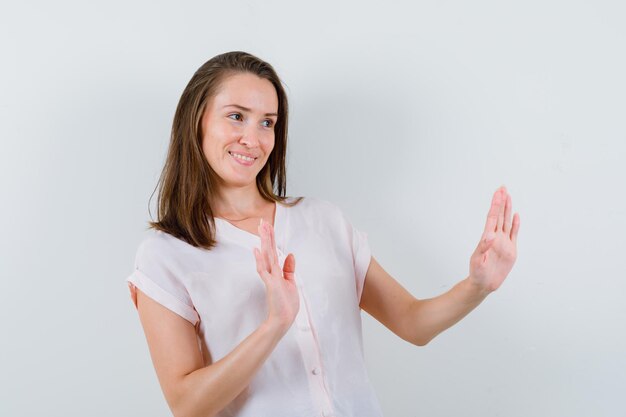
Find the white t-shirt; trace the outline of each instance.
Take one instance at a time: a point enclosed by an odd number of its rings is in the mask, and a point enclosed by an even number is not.
[[[381,417],[382,413],[376,396],[368,378],[364,360],[359,302],[371,256],[366,234],[354,229],[338,207],[324,200],[306,197],[293,207],[276,204],[274,228],[277,250],[281,267],[288,253],[293,253],[296,261],[295,277],[300,295],[300,309],[293,324],[243,392],[219,413],[218,417],[314,417],[324,416],[347,417]],[[209,251],[195,247],[166,233],[150,230],[137,251],[134,272],[126,279],[136,306],[135,286],[164,306],[196,325],[206,366],[224,357],[256,329],[267,317],[266,288],[256,270],[253,248],[261,246],[259,237],[236,227],[223,219],[215,218],[217,247]]]

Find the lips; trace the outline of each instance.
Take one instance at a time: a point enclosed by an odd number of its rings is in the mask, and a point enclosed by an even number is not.
[[[237,155],[246,157],[254,159],[255,159],[259,158],[251,154],[244,152],[228,151],[229,154],[236,157]]]
[[[229,154],[236,163],[245,166],[250,166],[254,165],[257,158],[253,157],[248,157],[244,155],[233,152],[229,152]]]

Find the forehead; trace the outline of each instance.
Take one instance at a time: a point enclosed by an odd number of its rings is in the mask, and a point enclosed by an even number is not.
[[[250,73],[239,73],[228,77],[222,81],[218,90],[212,101],[212,107],[215,109],[220,109],[224,106],[231,104],[236,104],[250,109],[254,112],[265,113],[276,113],[278,110],[278,100],[276,90],[270,81]]]

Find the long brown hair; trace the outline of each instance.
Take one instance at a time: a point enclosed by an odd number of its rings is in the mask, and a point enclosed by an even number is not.
[[[280,202],[289,206],[297,204],[301,197],[291,202],[286,202],[286,159],[288,116],[288,101],[280,79],[270,64],[246,52],[234,51],[215,56],[200,67],[194,74],[181,95],[174,117],[169,148],[167,158],[156,188],[159,188],[156,222],[150,222],[148,227],[168,233],[196,247],[211,249],[216,245],[214,216],[210,198],[215,191],[218,176],[210,166],[202,150],[201,119],[208,102],[217,92],[220,85],[228,76],[238,73],[251,73],[272,82],[278,97],[278,117],[274,126],[275,142],[274,147],[265,165],[257,176],[256,183],[262,197],[269,201]]]

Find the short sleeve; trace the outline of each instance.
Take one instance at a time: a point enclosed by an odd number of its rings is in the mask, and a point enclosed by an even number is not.
[[[364,286],[366,274],[370,264],[371,258],[371,251],[367,233],[354,227],[341,210],[339,209],[341,217],[348,235],[348,240],[350,243],[353,263],[354,265],[356,290],[358,299],[360,302]]]
[[[182,281],[183,277],[182,272],[176,262],[175,255],[169,246],[160,241],[158,236],[144,239],[137,251],[134,264],[134,270],[126,280],[130,291],[131,299],[137,309],[137,288],[154,300],[190,322],[195,326],[199,321],[199,316],[192,303],[189,295]]]
[[[358,300],[360,300],[364,286],[365,278],[371,259],[371,252],[368,240],[368,236],[365,232],[352,228],[352,249],[354,262],[357,293]]]

